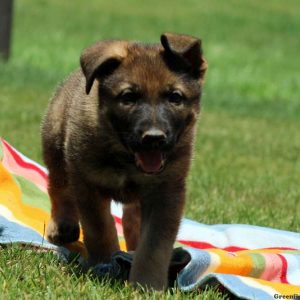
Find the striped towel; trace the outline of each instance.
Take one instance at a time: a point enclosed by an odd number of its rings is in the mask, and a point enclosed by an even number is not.
[[[181,246],[188,252],[191,258],[187,265],[178,273],[177,284],[182,291],[200,290],[208,285],[219,286],[221,290],[242,299],[285,299],[296,299],[300,294],[300,234],[291,232],[254,226],[234,224],[230,225],[206,225],[183,218],[175,246]],[[71,244],[68,248],[58,247],[47,242],[44,236],[45,228],[49,219],[50,204],[47,192],[47,170],[35,162],[24,156],[1,138],[0,149],[0,244],[17,243],[28,244],[66,253],[79,252],[85,257],[86,253],[83,243],[79,241]],[[112,215],[114,216],[121,249],[125,250],[125,243],[122,228],[122,206],[113,202],[111,208]]]

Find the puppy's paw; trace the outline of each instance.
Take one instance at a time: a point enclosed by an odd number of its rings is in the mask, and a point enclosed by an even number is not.
[[[75,222],[64,220],[59,221],[55,221],[51,219],[47,227],[46,234],[47,240],[52,243],[58,245],[62,245],[73,242],[78,240],[79,238],[80,231],[79,224]]]

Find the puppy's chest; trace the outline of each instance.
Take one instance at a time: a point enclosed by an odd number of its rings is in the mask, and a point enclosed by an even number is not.
[[[97,180],[99,185],[105,189],[110,190],[122,190],[126,186],[127,178],[126,173],[125,173],[121,171],[116,171],[112,169],[104,169],[99,172]]]
[[[137,183],[131,180],[125,174],[121,174],[115,173],[117,174],[111,174],[110,177],[105,176],[101,177],[100,182],[99,180],[100,185],[100,189],[107,197],[112,198],[117,201],[123,203],[129,203],[137,201],[140,187]]]
[[[124,170],[120,171],[114,170],[115,171],[110,170],[110,172],[101,172],[101,174],[98,178],[101,191],[109,197],[119,202],[124,203],[130,203],[140,201],[140,199],[145,192],[145,189],[148,189],[154,185],[157,181],[149,176],[142,174],[129,174],[131,173]]]

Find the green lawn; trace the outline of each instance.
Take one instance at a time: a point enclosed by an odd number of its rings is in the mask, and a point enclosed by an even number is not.
[[[300,208],[300,61],[299,57],[300,41],[300,2],[296,0],[239,1],[235,0],[140,1],[136,0],[120,1],[91,0],[86,2],[75,0],[70,2],[58,0],[16,0],[15,6],[12,59],[6,64],[0,62],[0,134],[26,155],[41,163],[40,124],[43,113],[56,85],[71,71],[79,65],[79,54],[83,48],[99,39],[108,38],[121,38],[157,42],[161,33],[165,31],[188,33],[202,38],[204,50],[209,63],[209,68],[203,98],[203,108],[196,145],[196,153],[188,183],[187,216],[204,223],[246,223],[296,231],[300,231],[300,218],[298,212]],[[137,299],[145,296],[127,287],[93,280],[87,276],[75,276],[73,269],[60,264],[54,256],[48,253],[37,254],[15,247],[0,251],[0,299],[77,299],[81,298],[94,299]],[[175,291],[164,295],[164,299],[185,299],[198,298],[197,294],[184,294]],[[200,299],[224,299],[214,291],[204,291]],[[162,295],[150,292],[149,299],[161,299]]]

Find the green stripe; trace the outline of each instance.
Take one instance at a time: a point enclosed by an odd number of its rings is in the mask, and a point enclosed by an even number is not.
[[[22,177],[13,175],[15,176],[13,176],[15,180],[20,187],[22,192],[22,201],[26,204],[39,208],[45,211],[50,212],[50,201],[48,195],[42,191],[34,184],[27,180]]]
[[[280,250],[280,253],[287,254],[291,254],[296,255],[294,254],[299,255],[300,253],[300,251],[298,250]]]
[[[2,144],[0,141],[0,161],[3,157],[3,152],[2,148]],[[0,135],[0,137],[1,137],[1,136]]]
[[[265,259],[262,254],[254,253],[250,253],[248,254],[252,259],[253,264],[253,268],[252,270],[249,274],[248,276],[256,278],[260,278],[261,274],[264,272],[265,268]]]

